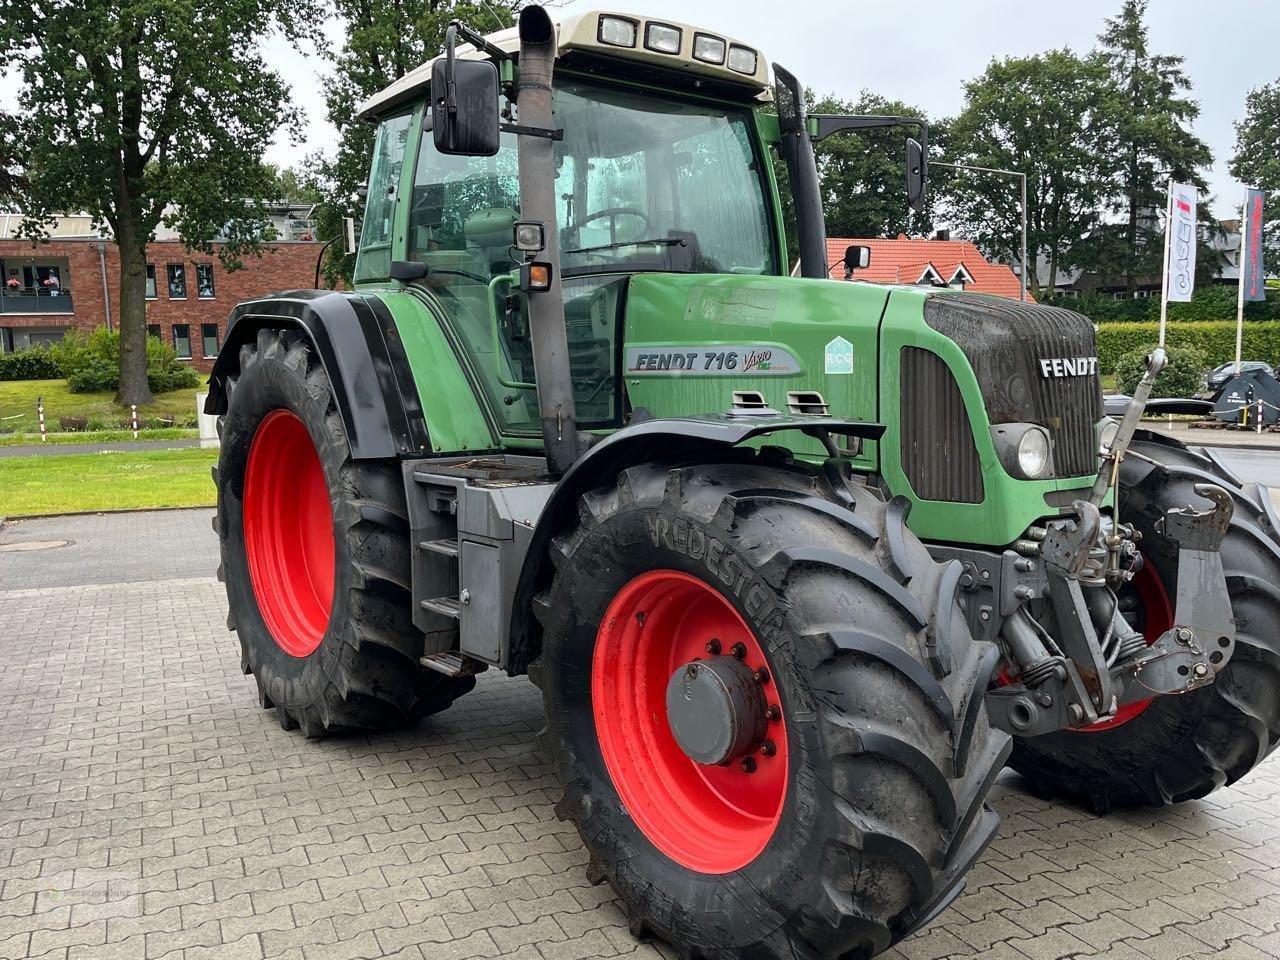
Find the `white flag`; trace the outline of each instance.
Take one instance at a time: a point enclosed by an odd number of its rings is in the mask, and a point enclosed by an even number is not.
[[[1197,226],[1196,208],[1197,204],[1197,190],[1193,185],[1170,183],[1169,222],[1167,226],[1169,249],[1168,259],[1167,302],[1191,302],[1195,278]]]

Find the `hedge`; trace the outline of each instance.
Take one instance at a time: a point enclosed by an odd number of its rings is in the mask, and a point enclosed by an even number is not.
[[[16,381],[58,379],[61,375],[59,367],[48,348],[32,348],[20,351],[0,354],[0,381]]]
[[[1098,323],[1159,321],[1160,299],[1158,295],[1147,298],[1116,300],[1109,296],[1088,294],[1074,297],[1057,295],[1038,298],[1040,303],[1069,309],[1083,314]],[[1169,303],[1169,320],[1181,322],[1198,321],[1234,321],[1237,308],[1237,289],[1234,285],[1212,284],[1197,288],[1190,303]],[[1250,302],[1245,305],[1245,319],[1251,321],[1280,320],[1280,291],[1269,288],[1266,301]]]
[[[1211,368],[1234,358],[1236,327],[1235,321],[1169,322],[1166,342],[1175,346],[1193,347],[1203,353]],[[1097,333],[1099,366],[1103,373],[1114,373],[1123,356],[1158,341],[1159,322],[1118,322],[1099,324]],[[1280,365],[1280,321],[1246,322],[1244,327],[1243,360],[1264,360],[1274,366]]]
[[[1168,342],[1167,346],[1168,364],[1156,380],[1151,396],[1157,398],[1192,397],[1203,385],[1204,371],[1209,368],[1208,360],[1204,353],[1193,347]],[[1132,394],[1147,370],[1146,357],[1157,344],[1153,341],[1122,357],[1116,371],[1116,386],[1121,393]]]

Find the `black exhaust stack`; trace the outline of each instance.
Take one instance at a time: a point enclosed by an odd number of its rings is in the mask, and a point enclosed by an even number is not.
[[[552,78],[556,48],[555,28],[547,12],[539,6],[529,6],[520,11],[518,26],[520,45],[517,88],[518,130],[518,165],[522,221],[540,221],[544,228],[545,248],[537,258],[551,266],[550,286],[544,291],[528,293],[529,322],[540,418],[549,470],[556,475],[564,473],[586,447],[577,430],[561,285],[554,185],[555,178],[554,141],[547,133],[553,129]]]

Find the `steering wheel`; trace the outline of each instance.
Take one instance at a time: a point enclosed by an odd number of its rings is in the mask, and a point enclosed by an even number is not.
[[[609,219],[610,243],[617,243],[617,217],[622,216],[631,216],[639,218],[644,224],[644,233],[650,229],[650,221],[646,213],[642,209],[631,207],[613,207],[599,210],[589,214],[576,225],[580,228],[598,219]]]

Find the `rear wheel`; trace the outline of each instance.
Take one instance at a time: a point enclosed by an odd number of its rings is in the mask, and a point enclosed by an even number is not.
[[[550,743],[566,790],[556,812],[574,821],[591,853],[590,879],[609,881],[625,904],[634,932],[653,931],[692,958],[845,958],[878,954],[947,906],[997,825],[983,801],[1008,752],[1008,739],[988,726],[982,696],[998,658],[995,648],[973,642],[954,600],[954,571],[936,564],[904,525],[905,509],[861,488],[847,505],[809,472],[750,461],[685,468],[638,466],[581,500],[581,526],[553,542],[556,578],[536,606],[544,627],[544,650],[535,671],[544,690]]]
[[[1255,485],[1244,487],[1210,458],[1187,449],[1153,442],[1135,442],[1131,448],[1143,458],[1126,458],[1121,469],[1120,519],[1141,531],[1145,567],[1120,599],[1150,643],[1172,624],[1178,565],[1178,545],[1158,532],[1155,524],[1169,508],[1211,505],[1194,493],[1195,483],[1212,482],[1231,492],[1236,510],[1220,551],[1237,628],[1237,645],[1231,660],[1213,684],[1183,696],[1165,696],[1128,705],[1116,717],[1077,732],[1063,732],[1016,740],[1010,763],[1038,792],[1083,801],[1102,814],[1115,807],[1168,804],[1198,798],[1243,777],[1280,743],[1280,546],[1266,490]]]
[[[474,678],[450,679],[419,667],[423,638],[410,619],[410,541],[403,484],[395,462],[353,461],[327,376],[298,332],[264,330],[240,351],[240,371],[225,382],[229,408],[220,422],[221,454],[215,473],[219,504],[214,523],[221,540],[220,578],[225,581],[230,611],[227,624],[239,634],[242,670],[255,676],[261,706],[276,709],[281,725],[315,737],[332,731],[380,729],[403,724],[444,708],[474,685]]]

